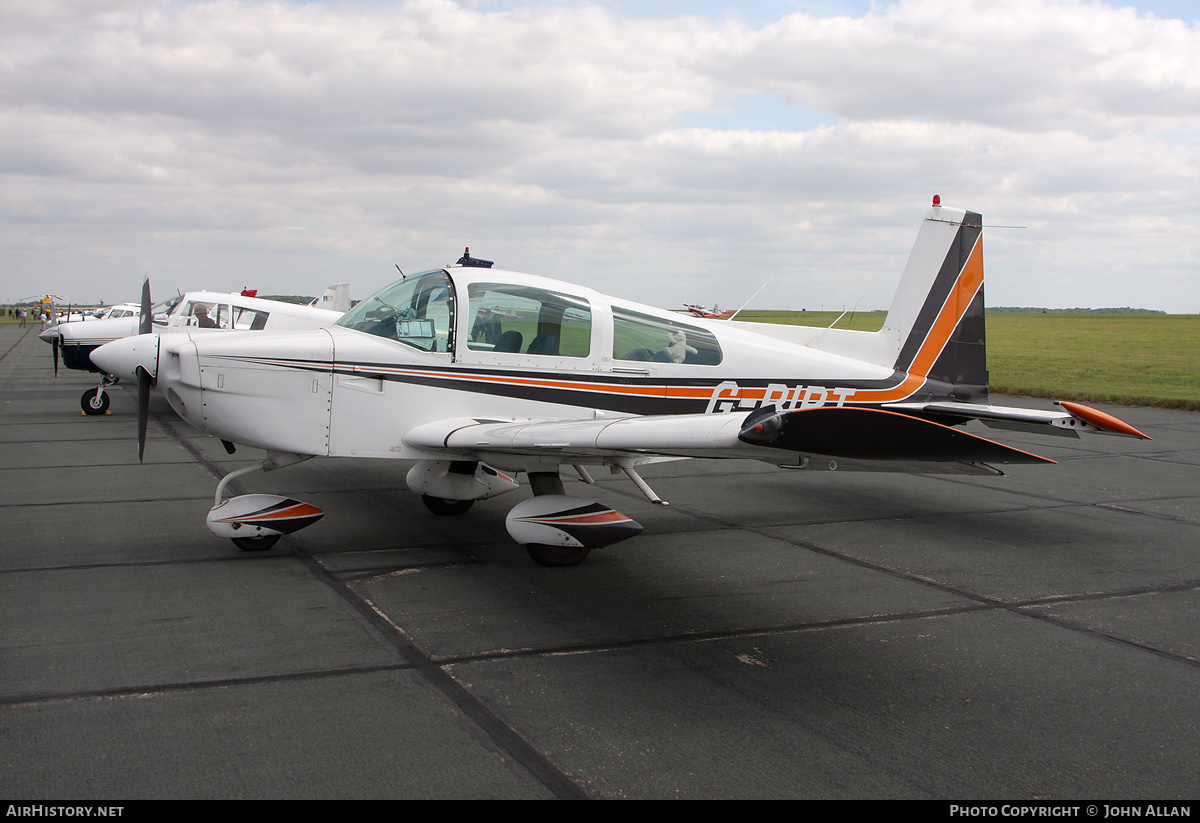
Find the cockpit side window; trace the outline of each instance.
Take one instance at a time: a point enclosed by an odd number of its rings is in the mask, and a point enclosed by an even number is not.
[[[711,332],[691,325],[642,314],[613,306],[614,329],[612,357],[617,360],[716,365],[720,363],[723,355],[717,339]]]
[[[168,318],[180,303],[183,299],[183,295],[177,295],[167,300],[156,304],[152,308],[151,312],[154,324],[164,325],[168,322]]]
[[[562,357],[587,357],[590,352],[591,326],[591,310],[587,300],[535,287],[514,284],[474,283],[469,285],[469,338],[467,346],[470,350],[518,353]]]
[[[265,328],[269,316],[268,312],[236,305],[232,306],[233,329],[260,330]]]
[[[228,307],[218,303],[195,301],[189,301],[186,314],[190,318],[189,325],[195,325],[201,328],[228,328],[229,322],[229,312]]]
[[[452,333],[454,313],[453,286],[447,274],[442,269],[410,276],[383,289],[360,303],[337,321],[338,325],[394,340],[427,351],[445,352],[452,351]]]

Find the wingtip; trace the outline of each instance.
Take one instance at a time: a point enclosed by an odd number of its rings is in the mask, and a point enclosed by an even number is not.
[[[1082,404],[1066,401],[1058,401],[1058,405],[1072,415],[1103,430],[1113,434],[1135,437],[1146,440],[1153,440],[1134,427],[1114,416]]]

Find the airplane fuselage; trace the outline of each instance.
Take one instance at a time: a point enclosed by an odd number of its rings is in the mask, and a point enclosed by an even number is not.
[[[428,422],[453,418],[512,421],[739,412],[772,405],[781,410],[869,404],[911,395],[929,383],[894,368],[761,333],[759,325],[707,321],[604,296],[589,289],[513,272],[453,267],[412,276],[364,302],[334,327],[301,333],[221,336],[171,344],[157,379],[176,411],[192,424],[238,443],[294,454],[421,459],[430,456],[406,440],[405,433]],[[496,301],[498,293],[521,309],[482,323],[476,305]],[[775,333],[800,337],[806,332],[776,328]],[[851,340],[860,350],[870,350],[870,340]],[[830,330],[844,337],[866,333]]]

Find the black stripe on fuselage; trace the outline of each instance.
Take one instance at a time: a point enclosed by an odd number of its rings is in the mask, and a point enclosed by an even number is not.
[[[723,383],[736,383],[739,390],[765,389],[774,384],[791,389],[801,386],[826,389],[887,390],[903,381],[905,375],[895,372],[886,379],[806,381],[801,379],[735,378],[728,375],[698,378],[635,377],[595,373],[476,368],[419,364],[384,364],[365,362],[341,362],[331,370],[330,364],[318,361],[221,356],[226,360],[241,363],[256,363],[313,372],[334,372],[341,376],[373,379],[569,406],[644,415],[702,413],[708,408],[712,393]],[[670,389],[690,389],[707,392],[701,397],[667,397]],[[622,393],[617,387],[636,389],[636,393]],[[572,384],[552,386],[546,383]]]

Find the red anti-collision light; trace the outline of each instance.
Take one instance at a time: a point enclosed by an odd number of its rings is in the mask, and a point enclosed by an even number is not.
[[[940,195],[933,195],[933,206],[940,206],[941,202]]]

